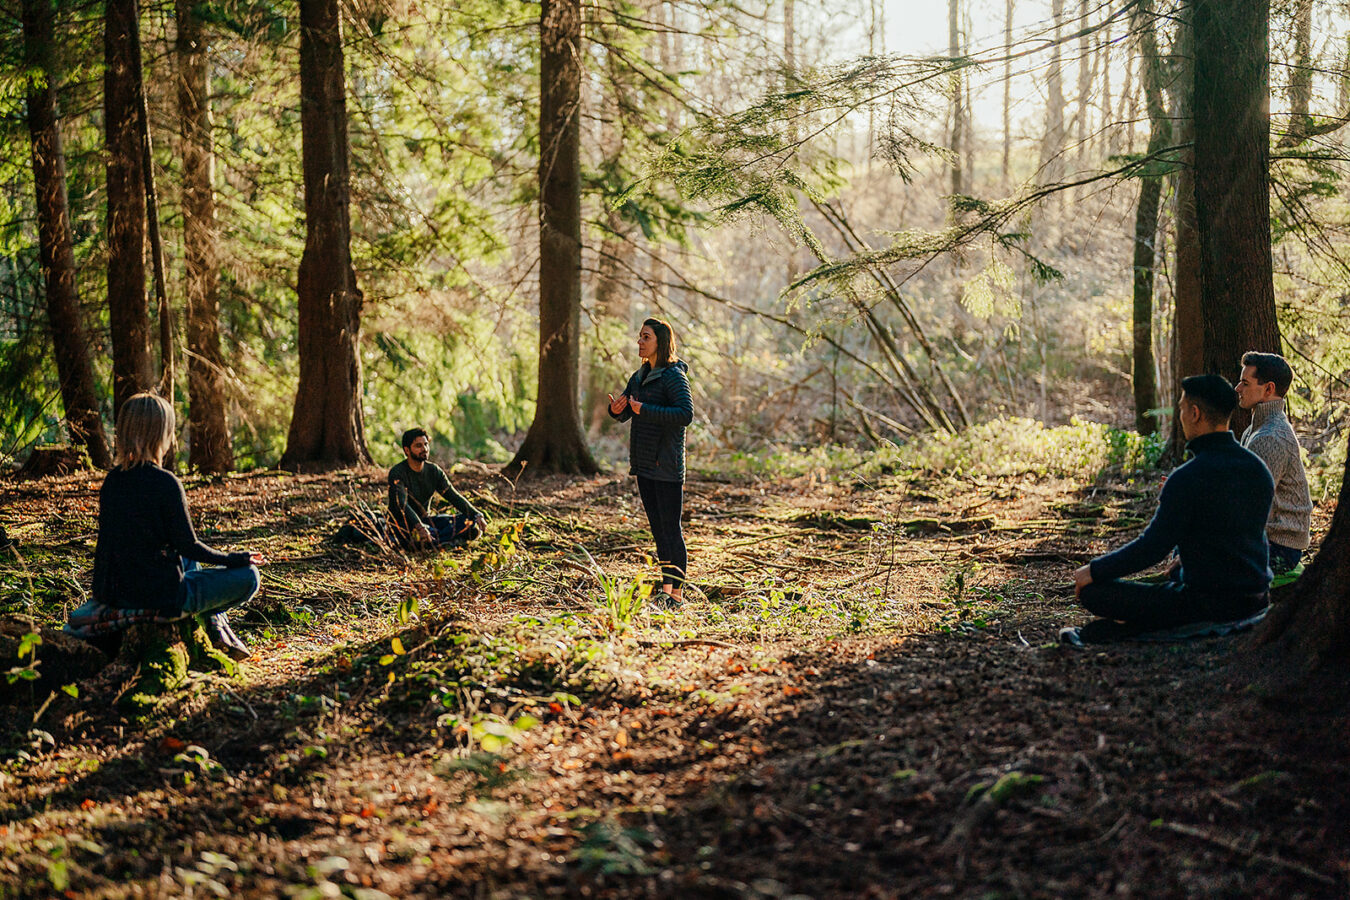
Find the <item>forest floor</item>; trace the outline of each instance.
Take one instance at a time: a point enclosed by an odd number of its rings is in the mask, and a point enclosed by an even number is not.
[[[1071,479],[1033,474],[997,479],[904,473],[866,478],[821,470],[794,477],[691,479],[686,492],[692,575],[701,590],[673,613],[643,602],[649,536],[633,485],[623,477],[507,481],[484,466],[465,464],[453,478],[493,519],[483,542],[433,556],[335,546],[327,541],[349,510],[383,505],[382,471],[304,477],[268,472],[187,482],[200,534],[214,546],[265,552],[264,594],[231,619],[256,653],[237,675],[199,674],[149,715],[130,719],[113,702],[131,673],[115,664],[67,693],[0,683],[0,897],[783,897],[1350,896],[1350,757],[1345,713],[1263,699],[1233,665],[1246,638],[1069,650],[1054,643],[1058,627],[1083,621],[1067,582],[1074,566],[1137,533],[1153,510],[1157,474]],[[98,475],[0,484],[1,522],[20,546],[2,553],[3,612],[55,623],[87,587],[96,527]]]

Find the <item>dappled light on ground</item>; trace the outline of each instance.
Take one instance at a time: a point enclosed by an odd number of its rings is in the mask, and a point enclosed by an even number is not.
[[[1157,478],[1032,473],[1006,479],[815,469],[772,477],[690,481],[687,525],[695,585],[684,608],[663,613],[650,605],[649,534],[625,478],[509,482],[473,465],[455,476],[493,520],[486,539],[464,550],[428,556],[328,544],[348,509],[382,503],[378,472],[297,477],[266,473],[188,485],[208,542],[267,552],[264,595],[239,620],[255,655],[238,678],[199,674],[144,721],[119,717],[111,703],[127,673],[114,667],[49,702],[10,689],[0,782],[0,883],[7,895],[318,897],[710,897],[1101,896],[1126,894],[1344,896],[1350,795],[1339,720],[1261,706],[1227,666],[1240,639],[1071,652],[1051,643],[1057,626],[1082,619],[1065,584],[1073,566],[1138,529],[1150,512]],[[6,487],[6,524],[22,545],[4,565],[5,611],[51,621],[79,601],[92,550],[94,479]]]

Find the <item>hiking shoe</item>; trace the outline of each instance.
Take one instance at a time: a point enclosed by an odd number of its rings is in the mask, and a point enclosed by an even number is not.
[[[1140,634],[1140,629],[1136,626],[1105,619],[1095,619],[1082,626],[1061,628],[1058,636],[1060,644],[1084,650],[1087,645],[1116,643],[1133,639]]]
[[[209,616],[209,620],[206,624],[206,631],[213,647],[236,661],[241,661],[249,658],[253,655],[245,643],[233,632],[224,613],[217,613]]]
[[[1131,640],[1140,634],[1142,630],[1139,626],[1107,619],[1094,619],[1077,629],[1079,639],[1085,644],[1105,644]]]
[[[647,602],[650,608],[657,611],[668,611],[676,609],[680,606],[680,601],[675,600],[671,595],[663,591],[652,593]]]

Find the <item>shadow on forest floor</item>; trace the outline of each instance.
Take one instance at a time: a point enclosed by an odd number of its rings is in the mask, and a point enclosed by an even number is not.
[[[343,555],[307,545],[305,518],[349,491],[342,479],[256,482],[244,477],[192,491],[194,511],[267,541],[271,595],[243,623],[257,654],[241,681],[203,675],[144,723],[122,719],[110,707],[120,673],[107,671],[71,697],[58,693],[32,730],[33,705],[11,705],[0,779],[0,883],[6,896],[48,896],[55,888],[110,897],[223,890],[237,896],[411,896],[815,897],[1175,895],[1344,896],[1350,876],[1350,766],[1343,755],[1344,719],[1273,709],[1255,699],[1228,666],[1242,639],[1071,651],[1051,643],[1058,624],[1080,618],[1063,586],[1074,565],[1135,533],[1152,505],[1131,486],[1028,479],[1014,486],[947,480],[866,488],[796,481],[691,483],[689,539],[705,597],[672,614],[652,613],[633,586],[645,571],[641,512],[622,478],[524,483],[482,544],[453,556]],[[20,491],[5,523],[57,515],[38,486]],[[58,557],[71,552],[33,528],[32,552]],[[289,527],[255,521],[289,507]],[[378,487],[366,481],[355,492],[374,506]]]

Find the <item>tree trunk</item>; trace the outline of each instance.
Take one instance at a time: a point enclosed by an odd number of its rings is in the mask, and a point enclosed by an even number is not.
[[[593,474],[600,471],[582,436],[579,411],[579,372],[581,265],[580,178],[580,106],[582,38],[579,0],[543,0],[540,23],[541,59],[540,157],[539,164],[540,206],[540,344],[536,412],[524,442],[506,469],[507,473],[554,472]]]
[[[306,243],[297,275],[299,380],[286,448],[279,465],[287,469],[325,470],[371,462],[365,442],[359,333],[363,296],[356,283],[350,255],[349,164],[344,69],[338,0],[300,0],[300,61],[302,156],[305,187]]]
[[[84,447],[94,465],[110,469],[112,460],[98,405],[88,337],[79,304],[62,142],[58,122],[55,68],[53,58],[55,42],[55,12],[52,0],[24,0],[22,8],[26,66],[29,70],[27,120],[30,136],[38,221],[40,263],[46,287],[47,313],[64,409],[72,444]]]
[[[784,77],[783,92],[788,93],[794,90],[798,83],[796,72],[797,65],[795,50],[795,0],[784,0],[783,38],[784,50]],[[800,271],[797,262],[797,250],[794,239],[790,239],[785,249],[785,286],[793,284]],[[796,142],[798,138],[797,117],[790,114],[785,116],[789,142]]]
[[[214,157],[211,145],[211,122],[206,37],[194,11],[194,0],[176,0],[177,27],[178,101],[183,161],[183,207],[189,398],[189,467],[211,475],[231,471],[233,460],[225,413],[225,370],[218,331],[218,280],[213,182]]]
[[[1133,152],[1134,144],[1134,69],[1135,63],[1134,54],[1127,54],[1125,59],[1122,88],[1115,121],[1126,123],[1122,142],[1119,129],[1113,130],[1112,153]]]
[[[138,134],[146,208],[146,240],[151,262],[152,280],[157,311],[160,352],[160,371],[157,392],[173,406],[175,398],[175,350],[173,316],[168,296],[163,243],[160,226],[158,197],[154,174],[153,149],[147,101],[142,87],[139,98]],[[175,433],[161,463],[172,470],[177,454],[177,437]],[[132,30],[133,54],[138,66],[142,60],[139,27]]]
[[[1133,268],[1133,384],[1136,430],[1141,434],[1153,434],[1157,429],[1157,419],[1148,413],[1158,407],[1157,389],[1152,341],[1153,297],[1156,235],[1163,177],[1158,171],[1160,163],[1150,162],[1140,181],[1140,194],[1136,213]],[[1136,30],[1140,37],[1140,52],[1146,103],[1150,124],[1150,134],[1147,151],[1151,157],[1171,144],[1171,129],[1163,97],[1162,62],[1158,53],[1155,25],[1150,0],[1143,0],[1136,9]]]
[[[150,348],[150,327],[145,286],[146,200],[142,136],[144,109],[141,63],[137,50],[139,25],[137,0],[107,0],[105,7],[105,134],[107,150],[107,224],[108,246],[107,280],[109,320],[113,352],[113,393],[116,412],[132,394],[153,389],[156,385]]]
[[[618,322],[626,329],[630,321],[630,274],[633,264],[634,250],[631,233],[616,210],[607,214],[608,230],[600,248],[594,296],[594,316],[600,351]],[[596,434],[608,418],[608,394],[612,387],[612,366],[606,366],[602,352],[598,352],[590,365],[589,427],[592,434]]]
[[[1194,34],[1191,24],[1192,9],[1189,5],[1182,8],[1177,33],[1177,45],[1173,55],[1177,65],[1172,83],[1173,116],[1177,124],[1177,144],[1184,148],[1179,153],[1180,164],[1174,176],[1174,203],[1175,255],[1173,300],[1174,316],[1173,327],[1172,384],[1178,386],[1183,378],[1203,372],[1203,319],[1201,311],[1201,259],[1195,200],[1195,168],[1193,104],[1194,92]],[[1173,405],[1172,428],[1167,456],[1173,462],[1180,462],[1186,441],[1179,422],[1178,394],[1167,398]]]
[[[1102,155],[1107,156],[1113,155],[1114,151],[1111,145],[1112,137],[1117,129],[1112,127],[1112,89],[1111,85],[1112,49],[1112,21],[1108,19],[1099,36],[1099,41],[1096,52],[1100,58],[1102,77],[1099,99],[1099,113],[1104,134],[1100,136],[1098,142],[1103,151]]]
[[[1280,596],[1256,636],[1255,645],[1272,647],[1283,660],[1294,665],[1296,678],[1308,675],[1318,668],[1334,662],[1337,679],[1344,683],[1344,660],[1350,649],[1350,461],[1343,479],[1331,525],[1315,557],[1300,577]]]
[[[1274,302],[1269,204],[1269,131],[1268,0],[1196,0],[1194,10],[1195,70],[1194,74],[1195,196],[1201,255],[1201,302],[1204,341],[1203,370],[1235,380],[1244,350],[1280,352],[1281,346]],[[1240,433],[1250,414],[1235,415],[1233,428]]]
[[[1295,39],[1294,56],[1289,88],[1290,116],[1288,130],[1280,142],[1281,146],[1295,146],[1313,131],[1313,122],[1310,114],[1312,91],[1313,61],[1311,55],[1311,35],[1314,0],[1296,0],[1294,12]]]
[[[949,76],[950,110],[949,140],[948,145],[950,155],[950,193],[955,196],[965,193],[963,182],[962,152],[964,144],[965,117],[963,79],[960,70],[954,69]],[[960,12],[960,0],[948,0],[949,57],[953,66],[961,55]]]
[[[1037,179],[1042,184],[1057,184],[1064,180],[1064,146],[1065,130],[1061,43],[1063,16],[1063,0],[1052,0],[1053,38],[1047,69],[1046,92],[1046,124],[1041,141]],[[1053,246],[1059,243],[1062,234],[1058,221],[1058,214],[1062,206],[1062,192],[1057,191],[1050,194],[1029,218],[1029,230],[1041,237],[1042,244]]]
[[[1057,183],[1063,179],[1063,153],[1065,132],[1061,50],[1061,35],[1063,15],[1063,0],[1052,0],[1052,13],[1054,25],[1053,43],[1047,73],[1047,92],[1046,129],[1043,136],[1040,158],[1042,178],[1045,183]]]
[[[1088,0],[1080,0],[1079,4],[1077,26],[1080,31],[1078,45],[1077,113],[1075,141],[1076,164],[1080,171],[1084,168],[1087,150],[1089,130],[1089,112],[1091,108],[1092,70],[1090,63],[1095,58],[1091,51],[1091,36],[1088,28],[1089,6]]]
[[[1011,105],[1012,55],[1012,38],[1014,7],[1014,0],[1005,0],[1005,26],[1004,30],[1005,44],[1004,52],[1007,57],[1004,63],[1002,111],[1003,134],[1002,157],[1002,179],[1005,192],[1011,184]]]
[[[631,303],[630,294],[635,252],[633,230],[624,220],[618,210],[606,209],[603,213],[606,225],[597,258],[591,318],[596,339],[586,367],[586,404],[589,432],[594,436],[608,420],[608,394],[613,388],[616,375],[611,364],[607,364],[605,349],[614,336],[616,329],[622,328],[622,338],[627,341]],[[617,53],[606,51],[606,72],[599,106],[601,122],[599,144],[605,167],[619,168],[625,147],[626,99],[632,89],[631,71]],[[608,46],[620,36],[614,33],[601,35]]]

